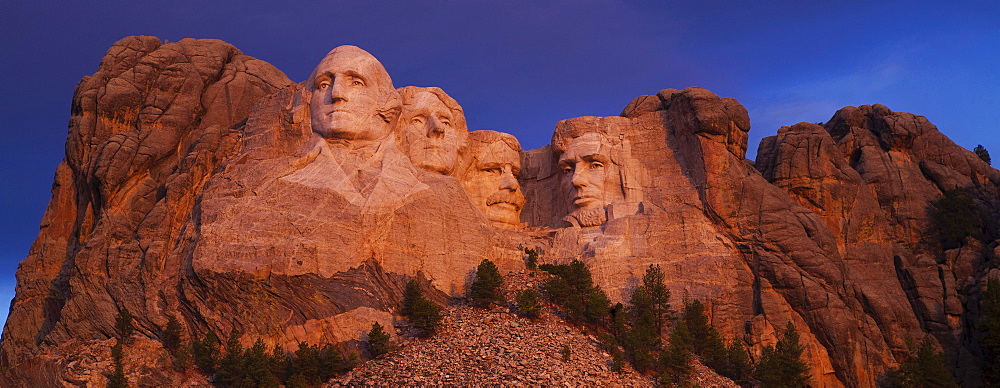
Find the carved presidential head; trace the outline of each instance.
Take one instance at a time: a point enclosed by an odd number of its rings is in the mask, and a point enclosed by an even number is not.
[[[424,170],[446,175],[452,174],[456,169],[459,148],[464,145],[468,136],[468,131],[463,111],[460,105],[439,88],[433,87],[419,87],[407,86],[398,90],[402,98],[403,106],[399,126],[397,131],[398,143],[403,152],[407,154],[415,166]]]
[[[517,179],[521,168],[520,158],[521,148],[516,138],[509,134],[487,130],[471,131],[468,136],[467,161],[461,179],[463,185],[473,203],[484,212],[488,219],[496,224],[508,226],[520,225],[520,212],[526,202]]]
[[[306,84],[306,89],[310,94],[310,117],[313,131],[324,138],[367,141],[383,139],[392,133],[401,108],[400,96],[392,85],[392,81],[382,64],[369,53],[357,47],[346,45],[337,47],[328,53],[316,67]]]
[[[605,127],[596,122],[587,121],[594,118],[580,118],[563,121],[557,124],[552,143],[560,173],[560,186],[567,203],[570,222],[583,226],[594,226],[604,224],[607,219],[605,208],[613,202],[623,200],[625,196],[625,190],[622,179],[621,140],[610,136]]]

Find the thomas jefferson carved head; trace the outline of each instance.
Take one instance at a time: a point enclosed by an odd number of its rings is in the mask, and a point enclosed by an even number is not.
[[[485,213],[488,219],[496,224],[511,226],[520,225],[520,213],[525,201],[517,179],[520,172],[520,146],[516,138],[509,134],[486,130],[469,132],[468,141],[468,155],[469,159],[462,177],[462,183],[473,203]]]
[[[606,207],[613,202],[623,200],[626,195],[622,179],[621,145],[619,139],[610,138],[602,126],[587,122],[588,118],[563,120],[558,124],[552,141],[560,173],[560,185],[569,205],[567,220],[580,226],[595,226],[604,224],[607,220]]]
[[[400,97],[393,87],[391,79],[381,63],[367,52],[356,46],[338,46],[328,53],[314,70],[306,85],[307,91],[311,93],[310,102],[310,114],[313,131],[324,138],[367,141],[380,140],[391,134],[400,110]]]
[[[460,105],[439,88],[433,87],[427,88],[408,86],[398,90],[402,98],[403,106],[399,128],[397,132],[400,147],[417,167],[432,172],[448,175],[454,172],[458,158],[458,151],[465,143],[468,133],[463,111]]]

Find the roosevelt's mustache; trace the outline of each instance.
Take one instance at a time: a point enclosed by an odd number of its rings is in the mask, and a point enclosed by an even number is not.
[[[519,209],[525,204],[525,198],[521,195],[519,191],[513,192],[506,190],[501,190],[490,195],[487,199],[486,204],[489,206],[499,203],[508,203],[514,205]]]

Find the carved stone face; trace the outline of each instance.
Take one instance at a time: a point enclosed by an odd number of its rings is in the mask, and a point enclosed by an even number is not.
[[[456,164],[459,145],[458,131],[463,130],[456,127],[457,118],[453,117],[453,112],[434,94],[430,92],[419,92],[404,101],[402,116],[401,129],[402,146],[414,164],[419,168],[436,173],[448,175],[454,170]]]
[[[525,201],[517,179],[520,172],[520,158],[518,150],[514,149],[502,140],[498,140],[480,147],[472,147],[472,153],[473,161],[463,179],[463,185],[474,204],[484,212],[489,220],[497,223],[515,225],[520,224],[520,213]]]
[[[329,53],[314,70],[309,82],[309,88],[311,92],[310,105],[310,112],[313,131],[327,139],[366,140],[376,140],[384,138],[391,133],[393,120],[385,114],[385,110],[391,107],[392,95],[396,93],[391,80],[381,63],[368,53],[354,46],[340,46]],[[398,109],[398,96],[395,101]]]
[[[581,211],[590,211],[603,210],[611,201],[622,198],[618,168],[611,160],[611,147],[599,133],[587,133],[574,139],[560,156],[558,162],[559,167],[562,172],[562,180],[564,189],[572,200],[572,210]]]

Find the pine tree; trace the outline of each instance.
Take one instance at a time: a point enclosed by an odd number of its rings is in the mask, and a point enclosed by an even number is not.
[[[216,370],[218,362],[220,349],[220,340],[214,331],[210,330],[206,335],[204,340],[196,338],[192,341],[192,354],[195,365],[204,373],[208,375],[214,374]]]
[[[979,144],[974,148],[974,152],[978,157],[989,165],[991,165],[991,159],[988,150],[980,144]]]
[[[935,349],[933,339],[928,336],[923,339],[919,345],[914,345],[911,341],[909,345],[909,357],[897,368],[886,373],[888,379],[894,387],[907,388],[932,387],[959,387],[949,370],[944,355]]]
[[[692,340],[685,321],[679,321],[675,325],[670,337],[670,343],[668,348],[661,355],[659,371],[661,384],[669,386],[682,384],[686,382],[691,372],[691,362],[693,358],[691,352],[692,346],[691,344]]]
[[[698,299],[689,302],[685,300],[683,317],[691,334],[692,340],[692,345],[694,353],[700,356],[703,363],[718,372],[726,362],[727,358],[727,352],[724,344],[716,329],[709,324],[708,319],[704,312],[704,306]]]
[[[234,328],[230,333],[226,343],[225,354],[219,362],[218,369],[215,375],[215,382],[220,385],[225,386],[230,386],[238,383],[241,379],[243,372],[243,348],[239,341],[240,335],[240,331]]]
[[[752,365],[748,353],[742,345],[739,340],[735,339],[726,347],[726,360],[722,367],[716,370],[721,375],[729,378],[741,386],[749,386],[752,372]]]
[[[580,260],[575,260],[567,265],[560,265],[544,264],[539,268],[554,275],[545,283],[544,288],[553,302],[562,306],[571,321],[582,322],[599,323],[607,317],[610,309],[610,300],[600,287],[594,284],[590,271]]]
[[[267,348],[262,339],[258,338],[252,346],[244,351],[241,358],[241,366],[237,381],[237,385],[243,387],[276,388],[281,384],[276,374],[271,355],[267,353]]]
[[[134,331],[133,318],[128,309],[123,307],[116,316],[115,321],[115,331],[119,340],[128,342],[130,339]]]
[[[369,349],[373,358],[376,358],[381,355],[386,353],[391,350],[390,337],[383,329],[383,327],[376,321],[372,326],[371,330],[368,334],[368,339]]]
[[[502,277],[496,265],[488,259],[484,259],[478,266],[476,274],[476,280],[470,285],[470,296],[473,302],[480,306],[485,306],[493,302],[504,302],[505,298],[502,291],[503,281]]]
[[[538,292],[531,288],[520,291],[516,295],[516,300],[518,308],[522,315],[530,319],[535,319],[539,317],[541,308],[539,298]]]
[[[524,259],[526,268],[530,270],[534,270],[536,268],[539,257],[537,250],[534,248],[523,248],[526,255]]]
[[[114,370],[111,376],[109,376],[108,387],[111,388],[128,388],[128,380],[124,373],[123,366],[123,353],[122,340],[118,340],[111,350],[112,357],[114,362]]]
[[[794,325],[789,320],[781,338],[774,347],[768,346],[764,348],[761,358],[756,366],[754,376],[763,387],[806,387],[809,379],[808,367],[801,358],[804,348],[799,342],[799,336]]]
[[[982,317],[976,322],[975,327],[984,334],[980,341],[986,352],[985,363],[983,369],[985,373],[984,377],[989,384],[1000,385],[1000,280],[988,279],[986,290],[982,293],[980,303],[981,305]]]
[[[180,323],[174,315],[169,315],[167,324],[161,335],[161,341],[163,345],[170,353],[172,355],[176,357],[181,347],[182,337],[181,333],[182,329]]]
[[[442,319],[441,312],[442,308],[432,301],[424,297],[417,281],[415,279],[409,281],[406,286],[401,314],[409,319],[415,327],[423,331],[425,335],[429,335],[433,334],[439,325]]]
[[[959,188],[944,191],[942,198],[932,202],[934,210],[932,214],[941,246],[945,249],[957,248],[961,246],[965,238],[969,236],[980,238],[982,230],[982,220],[978,208],[966,189]]]
[[[661,350],[661,333],[666,321],[672,319],[673,313],[669,303],[670,293],[664,283],[664,275],[659,266],[649,265],[643,277],[642,282],[633,292],[627,310],[627,322],[623,325],[616,309],[615,319],[619,322],[613,322],[614,330],[618,334],[626,356],[637,370],[647,370],[654,366],[655,355]]]

